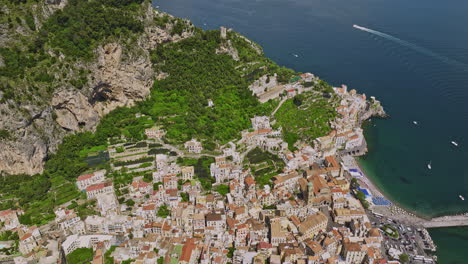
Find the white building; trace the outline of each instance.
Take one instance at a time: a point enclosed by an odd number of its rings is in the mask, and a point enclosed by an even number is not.
[[[74,234],[75,235],[68,236],[66,240],[62,243],[62,247],[64,251],[65,255],[67,255],[75,250],[79,248],[91,248],[95,249],[98,242],[103,242],[106,250],[110,248],[114,241],[114,237],[110,235],[85,235],[81,236]]]
[[[106,170],[101,170],[90,174],[82,175],[77,178],[77,182],[76,182],[78,189],[83,190],[85,190],[88,186],[103,182],[105,178],[105,176]]]
[[[84,234],[85,232],[85,226],[83,221],[81,221],[80,217],[73,211],[75,210],[66,210],[62,208],[58,208],[55,212],[56,216],[55,223],[59,226],[61,230],[74,234]]]
[[[195,174],[194,173],[194,167],[192,166],[185,166],[181,168],[182,178],[184,181],[188,180],[192,180]]]
[[[111,193],[105,193],[96,195],[97,202],[97,206],[102,216],[110,215],[114,215],[119,213],[119,204],[115,195],[112,191]]]
[[[269,129],[271,129],[270,122],[270,120],[268,116],[256,116],[252,118],[251,119],[252,126],[254,130]]]
[[[89,186],[86,189],[86,191],[88,199],[94,199],[99,194],[113,193],[114,192],[112,183],[110,182],[104,182],[106,183],[101,183]]]
[[[185,148],[187,149],[189,153],[201,153],[202,149],[203,151],[202,144],[200,142],[195,139],[192,139],[184,144]]]

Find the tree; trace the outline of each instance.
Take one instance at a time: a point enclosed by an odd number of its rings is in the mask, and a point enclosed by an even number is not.
[[[222,184],[217,186],[216,187],[216,192],[217,192],[222,195],[225,196],[229,193],[229,186],[224,184]]]
[[[351,186],[354,188],[356,188],[360,186],[358,180],[356,178],[352,178],[351,181]]]
[[[168,205],[163,205],[159,207],[157,214],[160,217],[167,218],[167,216],[169,216],[171,212],[170,211],[167,206]]]
[[[90,263],[93,259],[93,250],[90,248],[78,248],[66,256],[67,262],[67,263],[74,264],[81,264]]]
[[[408,263],[409,261],[409,255],[408,255],[404,253],[399,256],[399,261],[403,263]]]
[[[189,201],[189,197],[188,193],[184,192],[181,192],[180,194],[182,201],[183,202],[187,202]]]
[[[157,264],[163,264],[164,262],[164,257],[161,257],[157,259]]]
[[[235,248],[233,247],[229,247],[228,250],[227,256],[228,258],[232,258],[234,255]]]

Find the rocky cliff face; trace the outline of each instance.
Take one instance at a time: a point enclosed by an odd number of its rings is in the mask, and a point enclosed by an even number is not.
[[[132,106],[135,102],[143,100],[149,95],[155,76],[150,59],[149,50],[155,48],[159,43],[177,41],[192,35],[191,31],[185,31],[181,34],[170,34],[171,26],[159,27],[152,23],[155,17],[165,15],[155,10],[149,4],[147,10],[141,19],[145,22],[145,30],[134,46],[129,47],[117,42],[107,43],[95,49],[96,61],[83,65],[90,72],[87,83],[81,90],[67,84],[56,89],[50,101],[40,105],[9,102],[0,104],[0,130],[8,131],[9,137],[0,137],[0,171],[12,174],[26,173],[31,174],[43,172],[44,161],[49,153],[54,152],[65,135],[79,131],[94,130],[101,117],[120,106]],[[54,5],[63,5],[63,1],[55,1],[47,0]],[[42,9],[52,12],[54,9],[46,7]],[[0,100],[2,95],[0,90]]]
[[[372,117],[383,118],[389,117],[388,116],[384,110],[383,107],[380,102],[373,97],[371,97],[370,101],[367,102],[366,108],[364,112],[360,113],[359,118],[360,122],[362,122]]]

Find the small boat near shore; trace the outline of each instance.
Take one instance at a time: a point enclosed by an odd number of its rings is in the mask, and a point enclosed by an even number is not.
[[[458,147],[458,143],[454,141],[451,141],[451,144],[457,147]]]
[[[466,199],[461,195],[459,195],[459,198],[463,201]]]
[[[414,125],[418,125],[418,122],[416,121],[412,121]]]
[[[300,55],[296,54],[293,53],[292,55],[297,58],[300,57],[298,56]]]
[[[431,170],[432,169],[431,162],[430,160],[429,164],[427,164],[428,169]]]

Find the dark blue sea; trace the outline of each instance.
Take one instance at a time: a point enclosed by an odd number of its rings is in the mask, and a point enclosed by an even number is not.
[[[420,214],[431,216],[468,212],[468,199],[462,202],[457,195],[468,196],[468,1],[464,0],[342,0],[177,0],[156,0],[153,5],[176,16],[190,19],[197,26],[207,29],[216,29],[222,26],[230,27],[262,45],[267,56],[281,65],[303,72],[311,72],[334,85],[345,84],[369,96],[376,96],[383,104],[390,118],[383,120],[373,120],[366,131],[371,151],[361,162],[370,178],[393,200],[403,206]],[[440,229],[432,231],[439,250],[440,263],[466,263],[468,243],[468,228]],[[356,24],[368,30],[352,28]],[[452,146],[451,141],[458,142],[458,147]],[[426,167],[430,162],[432,171]]]

